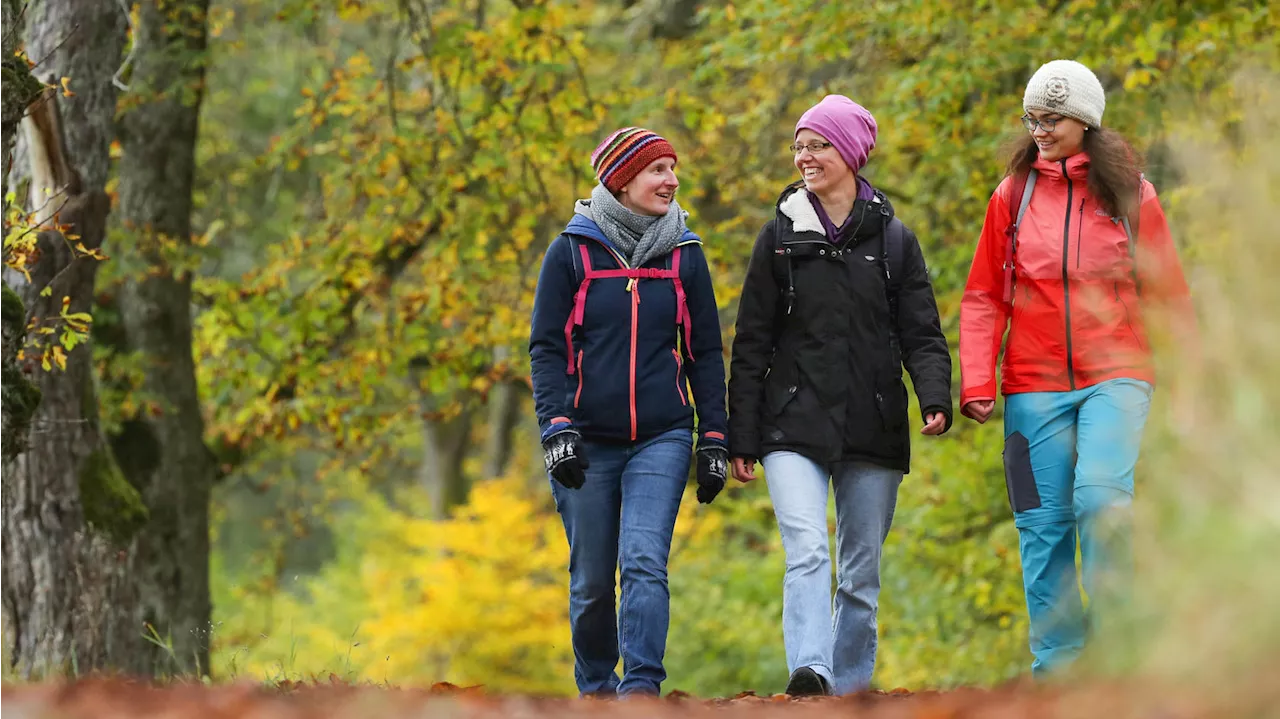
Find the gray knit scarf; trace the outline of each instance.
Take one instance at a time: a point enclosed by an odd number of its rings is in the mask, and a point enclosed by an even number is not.
[[[654,258],[662,256],[672,251],[686,231],[686,220],[688,213],[682,210],[673,198],[664,216],[648,216],[636,214],[623,205],[600,183],[593,190],[591,200],[579,200],[575,206],[575,213],[583,215],[594,221],[606,237],[627,259],[630,267],[637,268]]]

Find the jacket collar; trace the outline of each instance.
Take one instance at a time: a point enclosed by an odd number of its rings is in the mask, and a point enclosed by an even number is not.
[[[1073,180],[1087,180],[1090,161],[1087,152],[1081,151],[1063,160],[1047,161],[1038,157],[1031,163],[1040,175],[1055,179],[1062,179],[1064,176]]]
[[[778,211],[791,220],[793,232],[814,232],[826,238],[826,231],[809,198],[809,192],[800,182],[786,189],[778,204]],[[872,200],[856,200],[853,207],[853,213],[861,213],[863,205],[870,203],[869,213],[878,212],[892,218],[893,211],[887,200],[879,190],[875,190]],[[871,224],[867,223],[868,227],[859,232],[861,236],[871,229]]]
[[[808,197],[808,190],[802,187],[783,198],[778,207],[779,211],[791,220],[794,232],[814,232],[825,236],[825,228],[813,207]]]

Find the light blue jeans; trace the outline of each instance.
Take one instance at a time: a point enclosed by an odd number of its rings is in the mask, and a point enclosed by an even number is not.
[[[863,462],[838,463],[829,469],[795,452],[774,452],[763,457],[764,470],[786,556],[783,596],[783,634],[789,672],[808,666],[825,678],[837,695],[868,689],[875,665],[881,551],[892,522],[902,472]],[[832,583],[827,514],[828,484],[834,485],[837,523],[837,563],[834,623],[832,613]]]
[[[1127,582],[1132,575],[1131,518],[1135,468],[1153,391],[1148,383],[1130,379],[1116,379],[1071,392],[1017,393],[1006,398],[1004,459],[1007,489],[1019,532],[1024,584],[1029,618],[1033,676],[1042,677],[1071,663],[1083,649],[1091,621],[1108,616],[1110,609],[1127,595]],[[1080,592],[1081,579],[1090,601],[1090,613],[1086,616]],[[1082,578],[1076,573],[1077,540],[1081,553]]]

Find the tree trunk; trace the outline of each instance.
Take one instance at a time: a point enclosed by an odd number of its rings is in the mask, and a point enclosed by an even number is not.
[[[22,451],[29,424],[40,399],[38,390],[23,372],[16,357],[25,340],[26,309],[20,298],[4,281],[2,304],[3,336],[0,355],[0,434],[3,438],[3,461],[6,465]],[[0,100],[0,145],[3,151],[3,164],[0,168],[0,203],[5,211],[3,226],[6,237],[9,230],[7,203],[10,163],[19,125],[29,105],[39,94],[40,84],[31,74],[25,60],[16,54],[21,29],[19,20],[23,5],[19,0],[3,0],[0,11],[0,85],[4,88]]]
[[[130,538],[147,515],[136,490],[123,479],[99,427],[91,348],[86,342],[69,351],[64,372],[36,372],[34,378],[42,396],[21,454],[6,462],[4,487],[3,574],[5,645],[10,663],[23,678],[104,669],[138,672],[144,666]],[[111,0],[46,0],[30,9],[27,52],[43,61],[35,71],[51,85],[68,76],[77,85],[73,95],[61,97],[53,88],[47,90],[22,122],[30,188],[27,208],[46,229],[39,234],[39,255],[30,269],[31,281],[17,283],[30,318],[58,317],[65,296],[69,312],[87,312],[92,305],[98,261],[71,249],[70,235],[88,251],[102,246],[110,200],[104,192],[117,95],[110,78],[119,64],[125,40],[124,12]]]
[[[484,478],[491,479],[501,476],[505,471],[513,452],[512,435],[520,416],[521,387],[513,380],[506,377],[508,373],[504,371],[503,376],[490,391],[488,398],[487,436],[484,459]],[[505,346],[495,347],[493,355],[495,367],[505,369],[510,357],[510,349]]]
[[[434,517],[438,519],[446,518],[451,510],[467,501],[470,487],[463,466],[473,424],[473,412],[465,409],[459,415],[447,420],[434,419],[429,417],[423,418],[426,457],[423,464],[421,482],[431,500]]]
[[[129,481],[141,490],[152,517],[139,536],[139,561],[145,617],[168,647],[169,670],[185,673],[208,673],[211,604],[209,590],[209,496],[217,465],[205,443],[192,355],[191,271],[173,263],[176,254],[190,251],[192,192],[199,109],[204,87],[208,0],[141,0],[134,30],[134,63],[129,92],[122,104],[122,143],[124,152],[119,171],[119,210],[126,240],[113,250],[126,269],[118,301],[127,349],[137,352],[144,364],[143,392],[156,407],[127,424],[127,432],[113,441]]]
[[[418,394],[424,449],[424,457],[419,474],[419,485],[429,498],[433,518],[445,519],[453,508],[467,501],[471,484],[463,468],[469,445],[476,412],[465,402],[466,391],[455,385],[437,395],[423,387],[423,374],[431,367],[426,357],[414,357],[409,362],[408,384]],[[444,409],[455,398],[463,398],[463,406],[456,415],[449,416]]]
[[[656,39],[680,40],[689,37],[698,27],[698,12],[703,0],[660,0],[657,4],[655,15],[651,32],[651,36]]]

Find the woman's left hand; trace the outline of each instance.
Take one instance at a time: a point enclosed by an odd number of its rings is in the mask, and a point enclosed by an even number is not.
[[[921,430],[921,434],[928,435],[938,435],[942,434],[946,426],[946,415],[940,412],[928,413],[925,418],[926,423]]]

